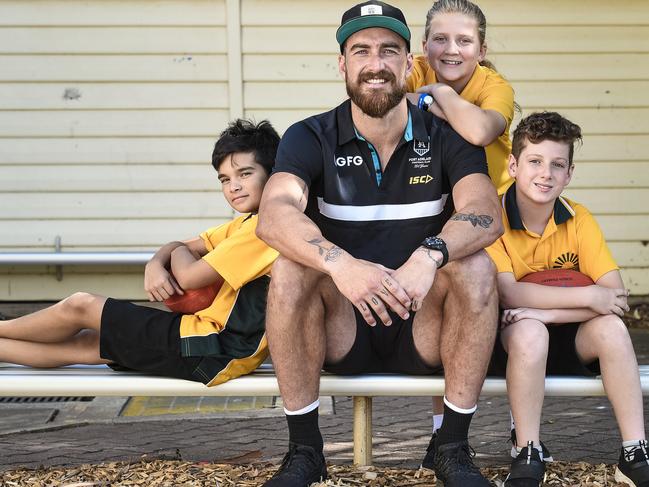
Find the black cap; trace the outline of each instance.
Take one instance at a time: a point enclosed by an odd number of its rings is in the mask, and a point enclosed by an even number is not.
[[[405,16],[401,10],[384,2],[373,0],[358,4],[346,11],[343,15],[341,20],[341,24],[336,33],[336,38],[341,48],[341,53],[344,42],[353,34],[364,29],[374,27],[381,27],[391,30],[403,38],[406,42],[408,51],[410,51],[410,42],[411,34],[406,22]]]

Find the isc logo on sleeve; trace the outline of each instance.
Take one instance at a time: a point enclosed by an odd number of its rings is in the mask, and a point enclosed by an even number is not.
[[[409,183],[410,185],[421,184],[426,184],[433,180],[434,179],[432,176],[428,175],[423,175],[421,176],[414,176],[409,178]]]
[[[352,165],[356,166],[360,166],[363,164],[363,160],[361,156],[350,156],[342,157],[335,157],[335,164],[340,167],[344,167],[345,166],[349,167]]]

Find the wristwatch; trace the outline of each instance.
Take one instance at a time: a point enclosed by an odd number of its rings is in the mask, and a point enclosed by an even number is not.
[[[432,250],[436,250],[442,253],[442,259],[441,263],[438,263],[438,268],[444,267],[448,261],[448,252],[445,241],[437,236],[431,236],[424,239],[420,245],[428,249]]]
[[[418,108],[424,111],[428,111],[430,107],[434,102],[434,99],[432,95],[426,93],[422,93],[419,97],[417,107],[418,105]]]

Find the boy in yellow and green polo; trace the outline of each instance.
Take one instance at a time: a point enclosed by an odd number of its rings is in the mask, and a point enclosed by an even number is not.
[[[502,196],[504,235],[486,249],[496,264],[500,306],[503,310],[491,373],[506,373],[509,399],[515,427],[513,459],[505,487],[541,486],[545,470],[539,430],[546,375],[601,375],[622,436],[622,447],[615,480],[633,486],[649,486],[649,456],[645,439],[642,396],[637,364],[631,340],[621,317],[628,310],[627,295],[620,273],[596,221],[585,207],[561,196],[574,171],[573,156],[574,143],[582,138],[580,128],[555,112],[534,113],[522,120],[514,133],[508,173],[516,180]],[[546,286],[519,280],[527,274],[550,269],[573,269],[590,277],[596,285],[569,288]]]
[[[274,165],[279,136],[267,120],[256,125],[246,120],[236,120],[222,133],[215,145],[212,160],[228,204],[242,215],[229,222],[206,231],[196,238],[169,243],[160,248],[145,267],[145,289],[151,301],[162,301],[173,295],[218,283],[222,286],[211,305],[190,315],[146,307],[89,293],[79,292],[46,309],[12,320],[0,321],[0,361],[40,367],[54,367],[71,364],[109,364],[153,374],[192,380],[214,385],[253,371],[266,357],[265,316],[266,297],[271,266],[279,254],[256,237],[257,213],[263,189]]]

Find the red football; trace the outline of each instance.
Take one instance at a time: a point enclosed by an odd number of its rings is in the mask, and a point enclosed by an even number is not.
[[[171,311],[187,314],[193,314],[210,306],[213,302],[221,286],[222,282],[218,282],[198,289],[185,290],[183,295],[177,294],[173,295],[163,302]]]
[[[590,277],[580,272],[567,269],[552,269],[543,271],[533,272],[524,276],[518,281],[558,287],[579,287],[593,285],[594,283]]]

